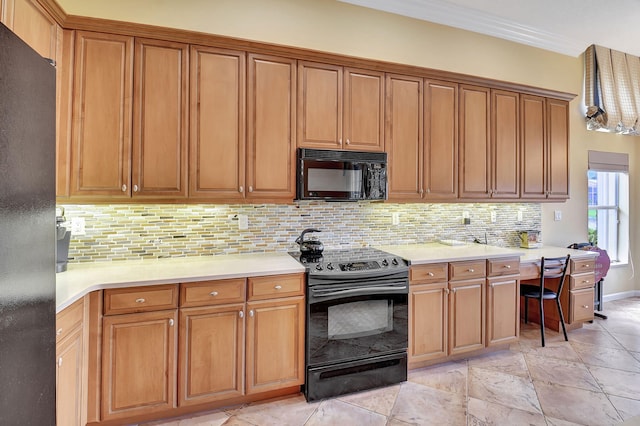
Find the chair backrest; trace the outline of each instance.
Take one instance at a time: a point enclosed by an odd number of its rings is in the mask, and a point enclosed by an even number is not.
[[[566,273],[569,265],[570,255],[568,253],[566,257],[560,257],[548,258],[542,257],[540,261],[540,286],[542,291],[544,287],[544,280],[550,278],[558,278],[560,279],[557,293],[560,294],[564,284]]]

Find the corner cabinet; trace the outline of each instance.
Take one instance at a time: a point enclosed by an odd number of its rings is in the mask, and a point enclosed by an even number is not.
[[[300,61],[298,65],[298,147],[371,151],[384,151],[384,88],[385,78],[383,72],[350,68],[332,65]]]

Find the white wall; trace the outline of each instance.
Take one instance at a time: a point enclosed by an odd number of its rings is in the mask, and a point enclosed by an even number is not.
[[[587,182],[586,178],[587,150],[592,149],[630,153],[631,218],[637,217],[640,197],[636,162],[640,157],[640,138],[588,132],[585,127],[582,112],[582,92],[583,60],[486,36],[329,0],[91,0],[58,0],[68,14],[96,17],[192,30],[299,47],[439,69],[491,78],[573,93],[578,95],[571,103],[571,199],[565,203],[543,205],[543,238],[545,243],[562,246],[577,241],[585,241],[587,236]],[[632,277],[632,267],[626,266],[611,270],[606,280],[605,293],[610,294],[640,290],[640,281]],[[640,235],[637,230],[637,221],[631,221],[631,243],[632,257],[639,265]],[[553,210],[563,210],[563,219],[559,223],[553,220]]]

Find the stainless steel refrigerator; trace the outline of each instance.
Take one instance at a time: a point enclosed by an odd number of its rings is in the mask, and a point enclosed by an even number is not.
[[[55,243],[55,68],[0,23],[0,425],[55,425]]]

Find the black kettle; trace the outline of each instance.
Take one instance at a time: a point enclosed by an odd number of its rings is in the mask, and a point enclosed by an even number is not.
[[[324,248],[322,242],[315,240],[309,240],[305,241],[304,238],[305,234],[315,232],[323,232],[319,230],[314,228],[309,228],[304,230],[301,234],[295,241],[295,243],[299,244],[301,254],[306,255],[317,255],[321,254]]]

